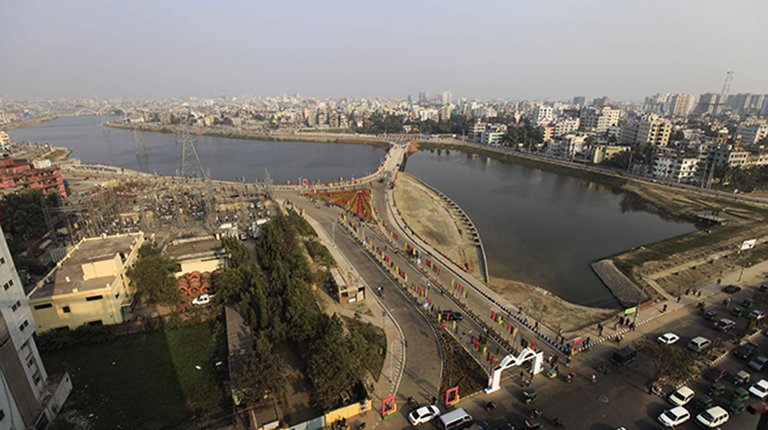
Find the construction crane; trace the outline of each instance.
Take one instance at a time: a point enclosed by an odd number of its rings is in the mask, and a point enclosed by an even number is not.
[[[724,109],[729,92],[732,79],[733,79],[734,71],[727,71],[725,79],[721,91],[718,102],[718,108],[716,114],[720,114]]]

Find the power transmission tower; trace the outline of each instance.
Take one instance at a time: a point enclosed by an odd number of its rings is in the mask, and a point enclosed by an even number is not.
[[[266,196],[269,200],[271,198],[272,188],[272,179],[270,173],[269,173],[267,168],[265,168],[264,189]]]
[[[734,71],[727,71],[726,75],[721,92],[719,98],[718,108],[716,113],[719,114],[723,112],[726,103],[726,99],[729,93],[732,79],[733,79]]]
[[[177,176],[199,178],[206,179],[208,176],[206,171],[203,167],[202,163],[196,150],[195,142],[185,130],[180,134],[180,141],[178,137],[176,142],[182,144],[180,165],[177,171]]]
[[[138,131],[134,129],[133,131],[134,145],[134,149],[136,158],[140,169],[144,171],[148,171],[148,152],[143,134]]]

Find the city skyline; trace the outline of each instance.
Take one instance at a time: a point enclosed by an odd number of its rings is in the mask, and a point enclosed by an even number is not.
[[[753,54],[766,38],[758,19],[768,11],[768,4],[746,0],[727,4],[716,2],[645,2],[634,5],[597,1],[559,3],[553,5],[496,3],[483,5],[423,3],[412,5],[393,3],[362,6],[345,2],[254,5],[231,1],[216,10],[201,2],[159,5],[139,2],[124,4],[32,2],[0,5],[0,13],[11,18],[0,32],[6,42],[0,51],[6,59],[0,87],[1,95],[16,97],[78,97],[87,96],[143,98],[294,93],[317,97],[405,97],[426,90],[435,93],[450,89],[455,98],[508,99],[568,99],[580,96],[639,101],[652,93],[719,93],[727,69],[736,71],[730,93],[768,93],[768,60]]]

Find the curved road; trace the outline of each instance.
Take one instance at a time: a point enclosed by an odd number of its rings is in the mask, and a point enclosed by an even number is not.
[[[429,402],[433,396],[439,396],[442,367],[440,350],[434,331],[416,307],[375,261],[371,260],[360,247],[338,227],[335,233],[335,241],[339,249],[360,274],[370,288],[368,295],[380,286],[384,287],[383,302],[400,326],[408,344],[403,374],[397,394],[400,411],[406,411],[402,406],[410,395],[422,403]],[[327,232],[331,232],[333,223],[342,211],[335,207],[324,207],[316,208],[311,202],[294,192],[277,191],[276,196],[283,200],[288,200],[296,206],[303,208],[306,213],[322,225]],[[404,419],[404,412],[399,412],[399,418]],[[388,369],[384,369],[385,375]]]

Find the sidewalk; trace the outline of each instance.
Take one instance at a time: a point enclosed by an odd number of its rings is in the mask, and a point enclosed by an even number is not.
[[[371,429],[382,421],[380,408],[383,398],[396,394],[403,374],[406,350],[404,346],[404,338],[401,328],[370,287],[366,284],[366,296],[365,305],[372,311],[374,315],[362,315],[363,320],[383,329],[385,333],[388,347],[395,343],[397,347],[394,354],[387,351],[381,374],[377,381],[373,382],[372,401],[373,413],[369,413],[356,417],[352,421],[361,421],[366,423],[366,427]],[[365,281],[335,245],[323,227],[315,220],[306,214],[302,215],[318,234],[318,239],[329,251],[338,265],[341,273],[353,273],[361,282]],[[329,295],[320,293],[326,308],[333,312],[353,318],[356,312],[347,305],[343,305],[332,299]],[[393,368],[392,380],[389,379],[388,369]],[[394,357],[395,363],[391,363]]]

